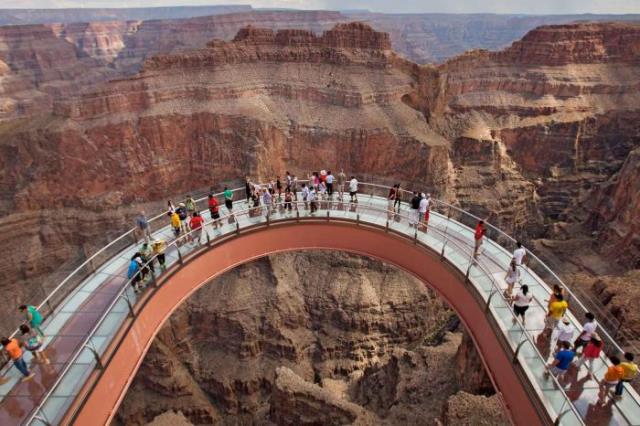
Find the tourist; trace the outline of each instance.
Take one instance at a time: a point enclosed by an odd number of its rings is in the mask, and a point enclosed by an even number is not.
[[[233,192],[229,188],[225,186],[223,193],[224,198],[225,202],[225,206],[229,212],[230,213],[232,212],[233,206],[233,196],[234,196]]]
[[[309,187],[305,184],[303,182],[302,187],[302,199],[304,203],[305,209],[306,211],[308,208],[308,201],[310,190],[309,192]]]
[[[162,271],[166,270],[166,261],[165,252],[166,244],[164,240],[160,239],[154,239],[152,243],[152,249]]]
[[[526,257],[526,250],[522,245],[520,241],[516,242],[516,249],[514,250],[513,257],[516,261],[517,266],[522,266],[523,262]]]
[[[599,358],[604,345],[598,334],[594,332],[591,336],[590,341],[586,345],[583,350],[578,363],[578,369],[586,362],[589,371],[588,375],[589,379],[593,377],[593,369],[594,361]]]
[[[285,190],[284,203],[284,208],[285,212],[291,212],[292,210],[292,195],[289,187],[288,186]]]
[[[178,214],[180,220],[181,226],[180,225],[182,232],[188,233],[187,232],[189,231],[188,222],[189,217],[187,211],[185,204],[186,203],[179,203],[178,207],[175,212]]]
[[[596,331],[597,327],[597,323],[594,315],[590,311],[585,314],[586,321],[583,325],[583,330],[575,341],[574,344],[574,350],[577,352],[580,348],[584,346],[591,341],[592,334]]]
[[[605,373],[600,385],[598,399],[598,404],[605,404],[609,391],[617,386],[624,376],[624,371],[620,364],[621,364],[620,359],[616,356],[611,356],[609,359],[612,365],[610,365]]]
[[[253,193],[252,189],[252,185],[250,181],[248,176],[246,177],[245,178],[245,192],[247,205],[249,205],[250,201],[252,198]]]
[[[32,305],[23,305],[25,304],[19,306],[19,310],[32,329],[36,330],[40,335],[44,337],[44,333],[41,327],[43,321],[43,317],[36,307]]]
[[[517,259],[513,258],[510,263],[505,277],[505,281],[507,284],[507,288],[505,293],[507,297],[511,297],[513,289],[515,283],[519,281],[520,276],[519,271],[517,267],[516,260]]]
[[[4,337],[1,340],[2,345],[9,355],[10,358],[13,362],[17,369],[21,372],[23,376],[22,381],[26,381],[32,379],[35,375],[35,373],[31,372],[28,368],[26,363],[23,358],[23,351],[21,347],[20,342],[16,339],[11,339]]]
[[[281,199],[282,189],[283,188],[282,183],[280,179],[280,176],[277,176],[276,184],[276,188],[278,196],[278,201],[282,200]]]
[[[208,199],[208,206],[212,222],[212,226],[215,231],[218,227],[222,228],[222,224],[220,220],[219,208],[219,204],[216,197],[212,194],[209,194]]]
[[[290,189],[291,191],[292,183],[292,177],[289,171],[286,171],[286,187]]]
[[[476,226],[474,236],[475,245],[474,246],[473,259],[477,259],[479,252],[480,246],[482,245],[484,236],[485,236],[486,230],[484,226],[484,220],[479,220]]]
[[[203,229],[203,225],[204,221],[200,214],[194,211],[190,222],[190,226],[192,233],[192,238],[196,240],[197,245],[201,245],[201,241]]]
[[[194,200],[191,195],[187,195],[186,197],[185,204],[187,211],[188,215],[192,215],[192,213],[196,211],[196,204]]]
[[[390,219],[394,217],[394,205],[397,195],[397,185],[394,185],[394,186],[390,188],[389,193],[387,198],[388,202],[387,208],[388,212],[388,219]]]
[[[291,187],[292,197],[293,195],[293,200],[297,202],[298,200],[297,196],[298,186],[298,181],[297,176],[294,175],[292,179]]]
[[[141,233],[142,237],[147,240],[151,238],[150,227],[144,211],[140,211],[138,215],[135,220],[138,232]]]
[[[326,183],[321,180],[318,186],[318,191],[319,197],[317,197],[321,200],[325,200],[326,198]]]
[[[556,295],[556,300],[549,305],[548,313],[545,322],[545,328],[551,330],[555,329],[562,318],[565,314],[567,309],[568,309],[568,305],[561,294]]]
[[[615,397],[622,397],[624,387],[624,383],[630,383],[638,374],[638,365],[634,361],[634,354],[627,352],[624,355],[625,362],[624,360],[620,365],[623,371],[623,374],[615,389]]]
[[[565,295],[563,290],[558,284],[554,284],[553,287],[552,293],[548,302],[548,308],[550,308],[551,304],[556,301],[558,300],[558,296],[563,298],[563,300]]]
[[[555,329],[553,330],[551,338],[551,343],[550,347],[558,351],[563,342],[567,342],[571,346],[574,338],[575,328],[571,323],[568,317],[565,316],[557,325]]]
[[[342,169],[339,174],[337,176],[337,180],[338,190],[340,201],[342,201],[344,196],[344,185],[346,181],[346,175]]]
[[[424,225],[425,221],[427,218],[427,213],[429,208],[429,204],[430,202],[426,195],[427,194],[421,193],[421,196],[419,204],[419,222],[421,222],[426,233],[426,225]]]
[[[50,361],[46,354],[44,350],[41,350],[44,338],[36,330],[32,329],[26,324],[22,324],[19,328],[21,335],[21,342],[22,346],[32,353],[37,362],[43,363],[49,365]]]
[[[529,289],[527,285],[522,285],[519,292],[514,296],[512,300],[514,304],[514,310],[515,316],[513,319],[514,324],[519,316],[521,317],[523,326],[525,325],[525,321],[526,319],[525,315],[533,298],[531,294],[529,294]]]
[[[171,215],[171,224],[174,236],[175,240],[176,239],[180,236],[181,230],[181,221],[179,215],[175,210]]]
[[[153,266],[154,260],[153,255],[153,251],[150,244],[146,242],[144,243],[143,243],[139,251],[140,255],[141,255],[142,263],[143,265],[147,265],[152,268],[155,266]]]
[[[318,210],[316,198],[317,200],[317,193],[315,188],[308,192],[308,199],[310,207],[310,214],[314,214],[317,210],[317,208]]]
[[[249,216],[251,217],[255,217],[260,215],[260,192],[258,191],[254,191],[252,197],[252,207],[250,211],[249,212]]]
[[[168,214],[171,215],[175,210],[176,209],[173,203],[172,204],[172,200],[168,200],[167,204],[168,206]]]
[[[402,193],[401,188],[399,183],[397,184],[396,185],[396,193],[394,205],[394,211],[397,211],[397,213],[400,213]]]
[[[272,203],[272,198],[273,198],[271,193],[269,190],[265,190],[263,196],[263,203],[265,207],[265,216],[269,217],[271,213]]]
[[[560,345],[560,350],[555,354],[554,360],[549,366],[551,373],[559,379],[562,378],[567,371],[573,360],[575,356],[575,352],[571,351],[571,345],[567,342],[562,342]],[[549,375],[545,371],[545,376]]]
[[[135,253],[132,257],[130,261],[127,273],[127,278],[130,280],[135,292],[138,293],[141,291],[140,287],[140,283],[142,280],[142,268],[141,259],[139,253]]]
[[[332,198],[333,193],[333,189],[334,177],[331,171],[329,171],[331,170],[327,171],[327,175],[325,180],[326,184],[327,193],[330,199],[331,198]]]
[[[358,182],[355,176],[351,176],[351,179],[349,183],[349,190],[351,201],[352,203],[357,201],[358,186]]]
[[[431,204],[432,203],[428,202],[426,208],[426,210],[423,217],[424,230],[425,234],[428,230],[428,226],[430,217],[430,212]]]
[[[419,208],[421,199],[418,193],[414,192],[412,198],[410,202],[410,206],[411,210],[409,220],[410,226],[417,226],[419,219]]]

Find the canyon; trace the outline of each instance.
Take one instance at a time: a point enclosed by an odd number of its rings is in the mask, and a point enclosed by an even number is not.
[[[638,344],[639,322],[632,310],[639,300],[640,241],[637,208],[640,202],[640,24],[590,22],[539,26],[503,50],[472,50],[435,65],[422,65],[395,50],[398,38],[336,12],[286,12],[254,12],[188,19],[190,29],[171,34],[169,21],[45,25],[0,27],[0,107],[0,241],[13,249],[1,259],[2,289],[14,301],[36,301],[81,260],[128,227],[140,206],[156,212],[167,197],[181,198],[189,191],[235,183],[245,175],[261,181],[289,170],[302,177],[311,170],[343,168],[364,181],[401,182],[404,188],[423,190],[490,220],[530,246],[574,289],[589,298],[602,313],[622,321],[627,345]],[[454,374],[478,359],[474,349],[446,306],[412,279],[372,261],[337,254],[309,253],[269,257],[237,269],[203,289],[172,317],[156,341],[118,415],[118,422],[134,424],[156,421],[294,423],[327,421],[395,424],[413,422],[452,424],[478,412],[493,425],[505,417],[483,374],[469,380]],[[425,384],[445,376],[437,390],[428,395]],[[3,327],[12,327],[12,312],[3,312]]]

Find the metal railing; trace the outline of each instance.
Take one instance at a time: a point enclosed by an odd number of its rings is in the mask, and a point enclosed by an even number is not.
[[[325,200],[318,200],[319,213],[314,216],[301,217],[300,212],[308,204],[302,201],[292,202],[292,214],[270,213],[265,206],[245,209],[234,213],[235,231],[231,230],[227,235],[232,237],[242,230],[239,219],[244,215],[255,219],[248,227],[267,226],[275,222],[314,220],[354,221],[353,217],[349,219],[343,216],[331,217],[331,211],[345,211],[338,208],[347,203]],[[104,362],[97,348],[98,344],[92,341],[97,330],[104,325],[106,319],[114,308],[121,300],[125,300],[131,316],[136,317],[135,302],[131,297],[131,289],[134,278],[130,278],[125,284],[87,336],[85,340],[61,373],[57,381],[48,391],[29,421],[37,420],[52,424],[41,410],[85,349],[94,355],[96,366],[101,369]],[[206,242],[201,249],[205,250],[217,243],[211,239],[206,227],[228,220],[228,216],[220,219],[206,222],[202,231],[191,231],[179,237],[166,246],[165,253],[173,249],[179,255],[172,266],[182,267],[198,250],[193,249],[186,251],[184,247],[198,234],[203,231],[206,235]],[[392,231],[419,242],[421,236],[416,232],[411,235],[393,230],[397,220],[411,220],[405,213],[394,213],[393,222],[390,222],[388,209],[358,205],[354,212],[357,222],[371,224],[372,211],[376,218],[386,217],[384,228],[387,232]],[[491,293],[486,298],[486,310],[506,307],[515,319],[515,314],[503,293],[503,289],[496,283],[492,274],[487,271],[481,263],[470,262],[467,270],[459,270],[468,277],[472,267],[483,273],[484,278],[490,282],[492,287]],[[520,340],[516,342],[509,341],[513,351],[514,362],[518,362],[521,348],[528,342],[537,356],[540,363],[546,366],[546,361],[537,349],[531,335],[518,321],[512,327],[519,328]],[[558,418],[570,412],[579,420],[580,416],[555,377],[551,374],[550,381],[554,388],[562,397],[564,402],[559,409],[547,406],[548,410]],[[429,233],[432,238],[435,233],[442,242],[442,259],[447,259],[446,254],[447,249],[464,253],[468,252],[468,247],[462,246],[460,242],[436,228],[430,228]],[[157,260],[157,256],[153,256],[143,267],[149,269],[151,276],[152,291],[156,290],[157,278],[153,265]],[[273,208],[277,210],[284,208],[284,203],[275,203]],[[544,402],[544,394],[538,390],[538,397]],[[520,361],[526,371],[527,365]],[[502,306],[497,302],[502,300]]]
[[[136,235],[136,229],[133,228],[111,242],[87,259],[56,287],[38,306],[47,317],[55,313],[63,301],[75,294],[83,280],[95,273],[106,261],[131,248],[131,244],[137,244],[139,240]],[[30,421],[37,420],[37,417],[47,418],[41,409],[73,365],[82,354],[88,351],[94,355],[96,362],[100,362],[100,345],[91,340],[108,315],[118,303],[125,303],[132,312],[135,302],[127,291],[131,285],[125,285],[95,326],[91,331],[88,339],[81,344],[63,370],[57,381],[46,393],[38,408],[31,417]],[[455,246],[461,244],[454,240],[449,232],[449,224],[452,220],[472,228],[480,218],[452,205],[433,199],[433,211],[447,218],[447,224],[444,229],[428,228],[445,237],[442,246],[443,254],[449,244]],[[574,314],[586,312],[586,308],[574,294],[549,267],[537,258],[534,254],[527,250],[529,261],[528,268],[533,271],[532,278],[537,280],[547,276],[564,288],[570,296],[571,310]],[[489,231],[487,236],[501,245],[512,245],[506,250],[514,248],[515,239],[485,221]],[[360,183],[360,197],[379,195],[386,198],[390,187],[367,183]],[[152,233],[166,226],[161,219],[166,216],[166,211],[153,217],[148,221]],[[609,346],[619,351],[623,351],[601,323],[601,334]],[[178,244],[194,233],[190,232],[169,244],[167,248],[174,247],[180,253]],[[206,196],[195,200],[197,211],[205,210]],[[233,189],[235,199],[244,199],[244,188]],[[233,213],[237,218],[255,211],[254,207]],[[528,337],[522,342],[531,341],[532,336],[523,328],[522,335]],[[317,204],[334,206],[333,201],[319,200]],[[405,213],[393,213],[402,219],[409,220]],[[501,299],[490,295],[488,303]],[[340,220],[340,218],[332,218],[328,209],[327,220]],[[363,208],[376,210],[370,206],[357,206],[361,212]],[[389,215],[389,211],[385,209],[377,212]],[[536,299],[536,303],[542,307],[544,301]],[[533,343],[534,349],[542,360],[542,356]],[[488,274],[490,281],[497,286],[492,276]],[[205,226],[209,226],[216,221],[208,221]],[[265,223],[269,222],[272,215],[268,215]],[[387,228],[394,225],[387,220]],[[298,207],[302,204],[299,201],[293,203]],[[219,199],[223,193],[215,193]],[[537,263],[531,267],[532,260]],[[405,205],[410,198],[405,198]],[[301,179],[300,184],[307,182]],[[405,195],[412,193],[403,191]],[[515,351],[517,358],[519,349]],[[299,215],[300,209],[295,208]],[[276,205],[280,208],[282,203]],[[218,221],[229,219],[223,218]]]

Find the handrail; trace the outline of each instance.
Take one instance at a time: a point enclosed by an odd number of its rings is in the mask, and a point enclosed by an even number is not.
[[[571,289],[551,268],[523,244],[523,248],[525,248],[528,258],[532,259],[538,263],[544,270],[552,276],[571,297],[573,306],[574,300],[580,308],[586,312],[590,311],[580,300]],[[485,225],[515,244],[518,241],[497,227],[488,222],[484,219],[451,204],[437,199],[431,198],[432,202],[451,209],[463,215],[474,219],[478,221],[483,220]],[[603,324],[599,322],[600,333],[607,338],[609,344],[614,345],[615,349],[621,353],[625,352],[621,346],[616,341],[606,329]],[[390,190],[388,186],[372,183],[363,182],[358,184],[364,186],[369,186],[381,189]],[[635,352],[640,352],[640,350],[633,344],[632,339],[628,339],[627,345]],[[404,189],[400,189],[401,193],[412,195],[412,192]],[[635,339],[639,338],[636,336],[631,336]]]
[[[127,280],[109,306],[103,313],[82,343],[78,347],[72,358],[67,364],[54,383],[34,410],[27,423],[29,423],[34,420],[51,395],[57,388],[69,370],[85,348],[91,349],[88,345],[98,329],[100,328],[111,311],[123,295],[130,307],[132,306],[127,293],[135,277]],[[176,250],[180,253],[180,247],[185,241],[189,241],[197,233],[206,232],[205,226],[225,220],[230,216],[235,217],[237,223],[237,217],[241,216],[257,209],[263,211],[264,205],[257,207],[252,207],[232,213],[228,216],[222,217],[218,219],[206,221],[199,230],[192,230],[178,237],[165,246],[165,252],[171,247],[175,246]],[[490,280],[493,289],[492,296],[497,292],[503,300],[507,302],[501,289],[498,285],[493,277],[480,262],[475,262],[475,266]],[[434,227],[431,230],[442,237],[443,241],[456,247],[463,252],[468,247],[463,247],[445,231],[444,233]],[[545,366],[545,369],[548,369],[545,359],[536,347],[533,337],[522,325],[522,335],[526,340],[520,342],[529,341],[535,352]],[[569,409],[574,411],[579,420],[581,417],[555,376],[550,375],[557,388],[561,393],[569,405]],[[392,211],[374,206],[363,206],[362,209],[380,212],[388,215]],[[319,203],[332,206],[341,202],[330,200],[318,200]],[[154,255],[142,266],[150,267],[156,259],[158,255]],[[290,202],[296,206],[296,210],[305,205],[305,202],[299,200]],[[286,217],[278,219],[278,221],[299,220],[299,217]],[[284,205],[284,202],[277,202],[272,204],[271,210]],[[505,303],[513,317],[516,317],[513,308],[507,303]],[[409,219],[406,215],[393,212],[393,214],[402,218]],[[487,302],[487,308],[490,306],[491,298]],[[347,220],[346,218],[334,218],[332,219]],[[264,221],[257,224],[268,225]],[[267,212],[267,221],[271,213]],[[327,221],[332,218],[327,214]],[[325,218],[317,216],[317,220]],[[231,234],[232,237],[237,234]],[[331,211],[330,207],[327,212]]]

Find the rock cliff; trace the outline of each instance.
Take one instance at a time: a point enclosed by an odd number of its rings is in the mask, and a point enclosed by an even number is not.
[[[463,387],[456,378],[458,351],[477,357],[472,345],[460,337],[457,326],[448,307],[420,283],[396,270],[372,260],[332,252],[312,252],[272,256],[235,269],[203,288],[173,315],[156,340],[118,413],[118,422],[125,424],[143,424],[166,411],[180,411],[193,424],[236,422],[274,424],[402,424],[430,423],[439,419],[450,397]],[[472,393],[482,389],[469,381],[464,387]]]

